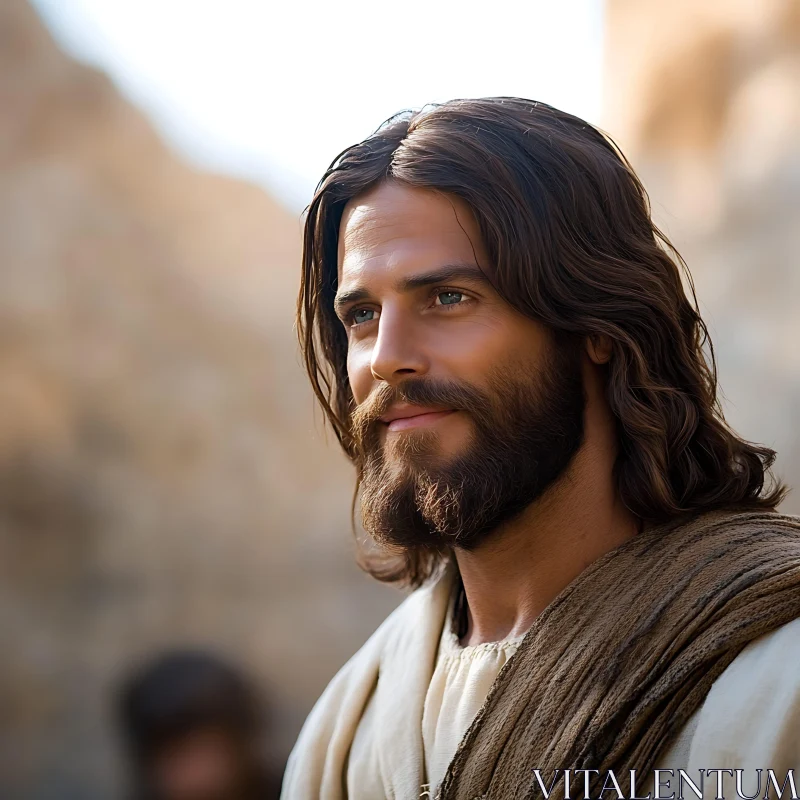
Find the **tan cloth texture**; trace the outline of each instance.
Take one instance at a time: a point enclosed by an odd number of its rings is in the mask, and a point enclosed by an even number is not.
[[[694,715],[653,768],[684,770],[697,781],[699,771],[712,765],[721,769],[746,769],[748,777],[747,794],[751,794],[749,781],[764,764],[783,777],[790,768],[800,775],[800,695],[800,622],[799,618],[748,645],[716,681],[700,710]],[[430,798],[430,792],[423,786],[408,794],[418,783],[430,783],[432,778],[415,772],[422,759],[414,754],[414,726],[400,726],[406,735],[399,733],[393,714],[415,705],[411,691],[403,684],[395,687],[395,695],[404,699],[404,709],[380,707],[373,696],[353,729],[343,725],[337,734],[353,741],[344,760],[328,772],[333,780],[317,783],[323,765],[333,763],[343,748],[330,748],[324,736],[310,741],[304,734],[305,747],[298,743],[284,789],[283,799],[365,800]],[[349,705],[347,694],[332,693],[314,712],[333,718]],[[399,665],[414,684],[418,650],[403,652]],[[655,796],[653,779],[641,774],[636,794]],[[420,620],[412,615],[395,618],[392,622],[416,628]],[[724,774],[725,797],[737,797],[732,777]],[[472,707],[472,719],[482,704],[475,697],[463,697]],[[711,778],[706,780],[710,798],[717,795]],[[429,685],[426,700],[435,687]],[[388,729],[396,735],[383,736]]]
[[[436,581],[411,594],[329,684],[305,724],[288,764],[282,797],[286,800],[396,798],[400,800],[418,798],[424,778],[422,728],[423,705],[434,669],[437,650],[454,576],[452,568]],[[715,685],[704,707],[678,735],[666,761],[662,759],[653,766],[683,768],[724,760],[723,767],[745,760],[753,746],[769,762],[773,753],[790,766],[798,766],[797,739],[786,720],[800,715],[800,680],[796,668],[800,628],[796,622],[756,642],[735,661]],[[740,575],[725,574],[725,568],[702,576],[710,596],[723,591],[733,595],[751,585],[746,557]],[[748,516],[748,526],[787,529],[778,550],[794,551],[797,540],[797,520],[773,514]],[[642,593],[659,594],[669,605],[680,595],[666,574],[663,581],[634,569],[628,582],[639,582]],[[781,646],[769,648],[770,659],[756,659],[764,674],[747,678],[747,670],[735,669],[751,650],[757,654],[778,636]],[[742,724],[715,727],[715,718],[721,708]],[[766,537],[764,563],[773,560],[774,537]],[[788,653],[791,643],[795,648],[786,665],[774,660],[775,653]],[[738,526],[732,525],[737,532],[723,549],[739,551]],[[557,643],[570,649],[570,632],[559,631]],[[745,536],[744,551],[761,536]],[[782,698],[763,708],[763,696]],[[788,571],[792,572],[798,560],[788,557]],[[736,582],[735,592],[727,591],[730,581]],[[718,612],[719,603],[713,602],[712,616]],[[685,762],[691,747],[691,763]],[[560,597],[571,593],[572,585]],[[682,763],[670,763],[678,756]],[[728,520],[740,524],[742,518]]]
[[[453,758],[437,795],[442,800],[509,800],[534,796],[533,767],[551,776],[557,768],[613,770],[626,794],[629,790],[629,770],[651,771],[659,754],[699,708],[715,680],[750,642],[800,616],[800,520],[775,513],[715,513],[700,516],[687,523],[660,526],[639,534],[591,565],[538,616],[516,653],[503,670]],[[604,778],[595,774],[590,783],[592,797],[599,793]]]
[[[702,771],[712,765],[718,769],[744,769],[747,776],[746,794],[753,795],[757,770],[768,764],[781,777],[791,768],[800,776],[800,618],[749,644],[715,682],[701,707],[683,728],[667,750],[660,754],[654,769],[671,770],[674,777],[682,769],[699,785],[703,785]],[[443,629],[436,669],[428,689],[422,723],[428,796],[433,798],[465,732],[479,711],[501,668],[516,650],[522,638],[461,648],[452,625],[452,603]],[[737,797],[735,775],[720,773],[725,797]],[[654,780],[636,794],[655,796]],[[705,776],[708,785],[716,788],[716,777]],[[360,732],[363,739],[371,735],[367,726]],[[358,751],[354,748],[352,758],[359,759]],[[672,790],[660,792],[668,796]]]

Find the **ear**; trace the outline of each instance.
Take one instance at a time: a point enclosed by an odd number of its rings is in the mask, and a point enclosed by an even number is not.
[[[592,334],[586,338],[586,350],[589,357],[594,364],[606,364],[611,358],[613,351],[611,339],[606,334]]]

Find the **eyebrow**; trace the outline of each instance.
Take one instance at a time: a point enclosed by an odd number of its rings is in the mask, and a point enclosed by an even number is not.
[[[476,265],[470,264],[451,264],[439,268],[435,270],[404,278],[396,282],[395,289],[400,292],[407,292],[439,283],[444,283],[454,280],[461,280],[465,279],[487,283],[487,276],[482,269]],[[342,309],[351,303],[368,299],[372,295],[366,288],[359,287],[336,294],[334,301],[334,307],[337,313],[341,313]]]

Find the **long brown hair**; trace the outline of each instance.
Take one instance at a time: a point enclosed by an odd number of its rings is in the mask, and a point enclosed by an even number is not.
[[[343,151],[327,170],[306,213],[302,279],[298,305],[298,328],[306,369],[331,427],[360,474],[359,458],[349,419],[354,406],[346,369],[347,337],[332,308],[337,286],[337,249],[340,223],[346,203],[385,179],[457,195],[472,208],[490,259],[492,285],[517,310],[566,335],[607,335],[614,348],[607,375],[607,400],[616,418],[620,445],[615,471],[620,496],[630,512],[651,523],[719,507],[774,508],[787,492],[783,483],[767,480],[776,452],[741,439],[726,425],[718,399],[714,350],[698,308],[692,280],[684,261],[651,219],[647,194],[628,162],[610,138],[581,119],[543,104],[514,97],[454,101],[392,117],[367,139]],[[443,559],[442,553],[405,554],[400,568],[369,569],[377,578],[419,585]],[[690,297],[685,293],[681,273],[686,279]]]

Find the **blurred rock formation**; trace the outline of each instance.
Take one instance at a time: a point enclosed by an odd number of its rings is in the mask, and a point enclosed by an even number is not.
[[[716,349],[728,421],[746,438],[766,443],[778,450],[777,472],[792,486],[800,485],[800,214],[800,4],[795,0],[670,0],[606,0],[605,126],[629,157],[650,193],[655,218],[686,260],[694,276],[702,312],[709,322]],[[782,507],[788,512],[800,513],[800,496],[794,491]]]
[[[277,703],[277,757],[285,756],[308,709],[332,674],[378,624],[400,596],[376,585],[353,565],[349,529],[351,471],[325,437],[297,358],[292,316],[298,276],[300,221],[255,186],[193,170],[165,148],[142,115],[122,99],[106,77],[62,55],[25,0],[5,0],[0,6],[0,541],[0,797],[19,798],[113,798],[116,771],[106,703],[122,670],[160,646],[188,644],[217,648],[262,677]]]

